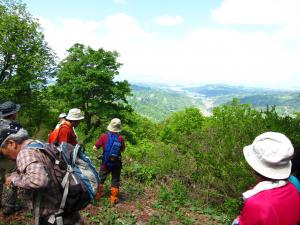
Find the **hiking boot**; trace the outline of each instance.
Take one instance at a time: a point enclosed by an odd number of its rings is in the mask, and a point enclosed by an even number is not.
[[[111,189],[111,197],[110,195],[111,206],[115,206],[118,202],[118,200],[119,188],[113,187]]]
[[[3,215],[6,217],[11,215],[15,213],[16,212],[20,211],[22,208],[21,206],[15,206],[13,207],[8,207],[3,210]]]

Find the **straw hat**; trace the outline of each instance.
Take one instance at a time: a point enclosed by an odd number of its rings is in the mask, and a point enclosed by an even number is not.
[[[284,135],[280,133],[274,132],[266,132],[256,137],[254,141],[251,145],[244,147],[243,152],[245,158],[247,162],[255,171],[264,176],[268,178],[275,179],[286,179],[290,176],[292,163],[290,162],[294,152],[294,149],[292,145],[290,140]]]

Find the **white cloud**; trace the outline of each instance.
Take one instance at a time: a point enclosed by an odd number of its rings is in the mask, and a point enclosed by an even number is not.
[[[60,18],[59,20],[62,24],[62,26],[69,29],[73,29],[84,28],[84,31],[88,31],[92,32],[95,31],[101,27],[101,23],[97,21],[92,20],[88,21],[83,21],[76,19],[64,19]]]
[[[107,32],[107,35],[114,39],[117,38],[118,40],[120,39],[141,38],[146,38],[152,36],[153,34],[143,31],[135,19],[125,14],[121,13],[117,13],[115,14],[107,17],[104,21],[104,25]]]
[[[135,19],[125,14],[118,13],[110,16],[101,21],[88,21],[66,20],[49,21],[43,20],[42,24],[45,28],[45,35],[47,40],[58,53],[60,57],[64,56],[62,52],[76,42],[82,43],[97,48],[103,47],[108,50],[117,50],[121,55],[119,60],[123,65],[120,71],[121,77],[128,80],[151,81],[173,81],[182,82],[186,81],[207,83],[208,82],[219,82],[254,85],[290,85],[300,83],[299,72],[300,74],[300,41],[294,38],[287,40],[287,31],[270,33],[249,31],[245,33],[237,30],[227,29],[214,29],[200,28],[191,30],[183,36],[166,39],[155,33],[145,31]],[[290,40],[294,42],[290,47]]]
[[[44,18],[39,18],[40,23],[44,30],[45,38],[49,45],[53,48],[60,58],[64,57],[66,53],[66,50],[76,43],[83,43],[95,47],[100,45],[98,36],[96,31],[102,26],[100,22],[94,21],[83,21],[72,19],[64,19],[60,18],[53,21],[48,20]]]
[[[158,17],[155,19],[155,23],[162,26],[172,26],[182,24],[184,20],[183,17],[179,16],[173,16],[165,15],[163,16]]]
[[[298,0],[223,0],[221,7],[213,11],[212,12],[212,18],[216,21],[220,23],[227,24],[246,24],[269,25],[278,25],[290,23],[294,23],[296,21],[300,21],[300,1]]]

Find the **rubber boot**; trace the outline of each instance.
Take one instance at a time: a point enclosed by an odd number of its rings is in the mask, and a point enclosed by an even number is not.
[[[98,187],[97,192],[95,198],[95,199],[99,201],[101,197],[104,186],[104,184],[100,184]]]
[[[113,206],[118,203],[118,198],[119,188],[113,187],[111,189],[111,194],[110,199],[112,207]]]

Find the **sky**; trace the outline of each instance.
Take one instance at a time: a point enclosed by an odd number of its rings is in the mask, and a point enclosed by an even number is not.
[[[282,88],[300,88],[300,0],[154,0],[53,0],[49,1],[31,0],[23,0],[28,10],[34,17],[38,18],[49,46],[55,51],[60,59],[66,57],[66,50],[76,43],[87,45],[95,49],[103,48],[110,51],[116,51],[120,53],[119,61],[122,65],[118,79],[125,79],[131,82],[163,82],[177,84],[193,84],[224,83],[224,84]]]

